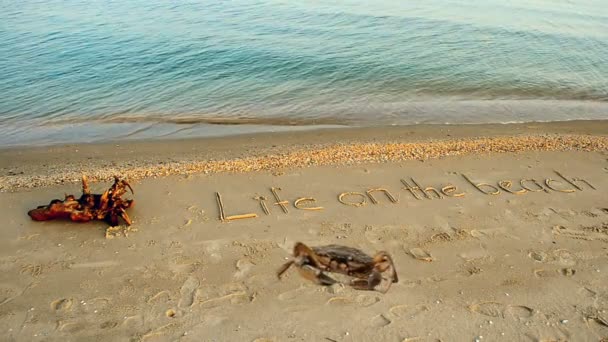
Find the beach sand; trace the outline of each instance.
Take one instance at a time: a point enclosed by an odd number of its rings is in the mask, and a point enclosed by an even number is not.
[[[0,330],[8,341],[463,341],[608,341],[608,121],[500,125],[430,126],[349,129],[251,135],[223,138],[9,149],[0,151],[0,212],[4,220],[0,240]],[[385,249],[393,257],[400,280],[386,293],[356,290],[344,285],[320,286],[299,276],[293,267],[278,281],[275,271],[290,258],[296,241],[312,246],[338,244],[358,248],[369,254]],[[134,225],[108,229],[107,223],[33,222],[26,211],[68,193],[80,195],[79,177],[83,172],[93,179],[92,189],[99,193],[109,186],[112,173],[130,177],[136,206],[128,210]],[[255,218],[221,221],[216,194],[221,194],[226,216],[255,213]],[[269,214],[262,209],[260,197],[264,197]],[[409,190],[417,185],[428,191]]]

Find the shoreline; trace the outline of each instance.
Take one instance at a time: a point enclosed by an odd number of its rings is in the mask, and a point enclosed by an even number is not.
[[[90,144],[73,144],[60,146],[13,148],[0,149],[0,192],[77,182],[85,172],[92,182],[110,180],[114,174],[134,180],[152,177],[205,173],[268,171],[279,172],[284,169],[317,166],[391,162],[434,159],[454,155],[467,155],[479,153],[582,150],[591,151],[608,151],[608,120],[595,121],[576,121],[540,123],[458,125],[428,125],[327,129],[295,132],[260,133],[218,138],[196,138],[164,141],[160,140]]]
[[[193,113],[139,113],[107,114],[100,117],[83,115],[49,118],[41,118],[21,122],[18,116],[11,117],[4,125],[0,125],[0,145],[16,147],[95,143],[107,143],[122,141],[199,139],[281,132],[286,133],[324,129],[367,128],[391,126],[442,125],[493,125],[607,120],[608,103],[603,101],[533,100],[528,99],[510,100],[471,100],[445,101],[436,98],[420,102],[397,102],[381,108],[363,110],[356,108],[365,104],[351,104],[350,115],[338,113],[331,115],[319,107],[312,108],[308,114],[284,112],[267,113],[262,116],[243,114],[237,118],[227,114]]]

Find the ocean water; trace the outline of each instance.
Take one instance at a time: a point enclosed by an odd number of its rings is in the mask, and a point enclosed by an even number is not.
[[[608,3],[604,0],[440,0],[406,1],[395,0],[289,1],[52,0],[0,0],[0,146],[48,144],[133,139],[221,135],[247,132],[337,126],[400,125],[422,123],[464,123],[608,119]]]

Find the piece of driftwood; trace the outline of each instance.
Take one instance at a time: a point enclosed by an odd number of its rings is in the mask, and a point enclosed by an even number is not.
[[[28,214],[33,220],[42,221],[57,219],[69,219],[75,222],[88,222],[94,220],[104,220],[112,226],[119,225],[119,218],[123,219],[128,226],[133,223],[125,210],[134,206],[134,199],[125,200],[121,197],[126,193],[128,188],[133,194],[133,189],[126,180],[121,180],[115,176],[113,185],[102,194],[92,194],[89,187],[87,177],[83,174],[82,181],[82,195],[78,199],[73,195],[65,195],[65,200],[54,199],[47,205],[40,206],[29,211]]]

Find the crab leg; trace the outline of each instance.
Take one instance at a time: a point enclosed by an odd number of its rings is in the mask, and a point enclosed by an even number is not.
[[[278,279],[281,279],[282,275],[294,264],[294,260],[291,260],[284,264],[278,269],[277,274]]]
[[[277,272],[277,276],[280,280],[282,276],[293,264],[301,267],[304,261],[303,259],[306,258],[310,260],[314,265],[318,267],[319,263],[315,253],[309,247],[299,242],[295,244],[293,253],[297,260],[291,260],[281,266]]]
[[[391,279],[393,283],[398,283],[398,276],[392,258],[388,253],[382,251],[377,253],[374,257],[374,261],[377,266],[380,265],[378,271],[382,273],[388,270],[391,275]],[[385,263],[388,261],[388,264]]]
[[[379,272],[374,270],[368,277],[367,279],[353,279],[351,282],[351,286],[355,288],[355,289],[364,290],[374,290],[376,286],[380,284],[383,280],[382,276]]]
[[[330,277],[320,270],[310,265],[302,265],[298,270],[301,276],[316,283],[320,285],[332,285],[338,282]]]
[[[281,266],[277,272],[277,276],[280,280],[284,272],[288,270],[290,266],[294,265],[298,266],[298,270],[301,276],[318,284],[325,285],[332,285],[337,281],[326,275],[321,269],[321,265],[315,252],[303,243],[297,242],[294,247],[294,252],[295,260],[289,261]]]
[[[321,268],[321,264],[315,252],[309,247],[302,243],[298,242],[297,242],[294,247],[294,255],[298,258],[307,258],[314,267],[319,269]]]

